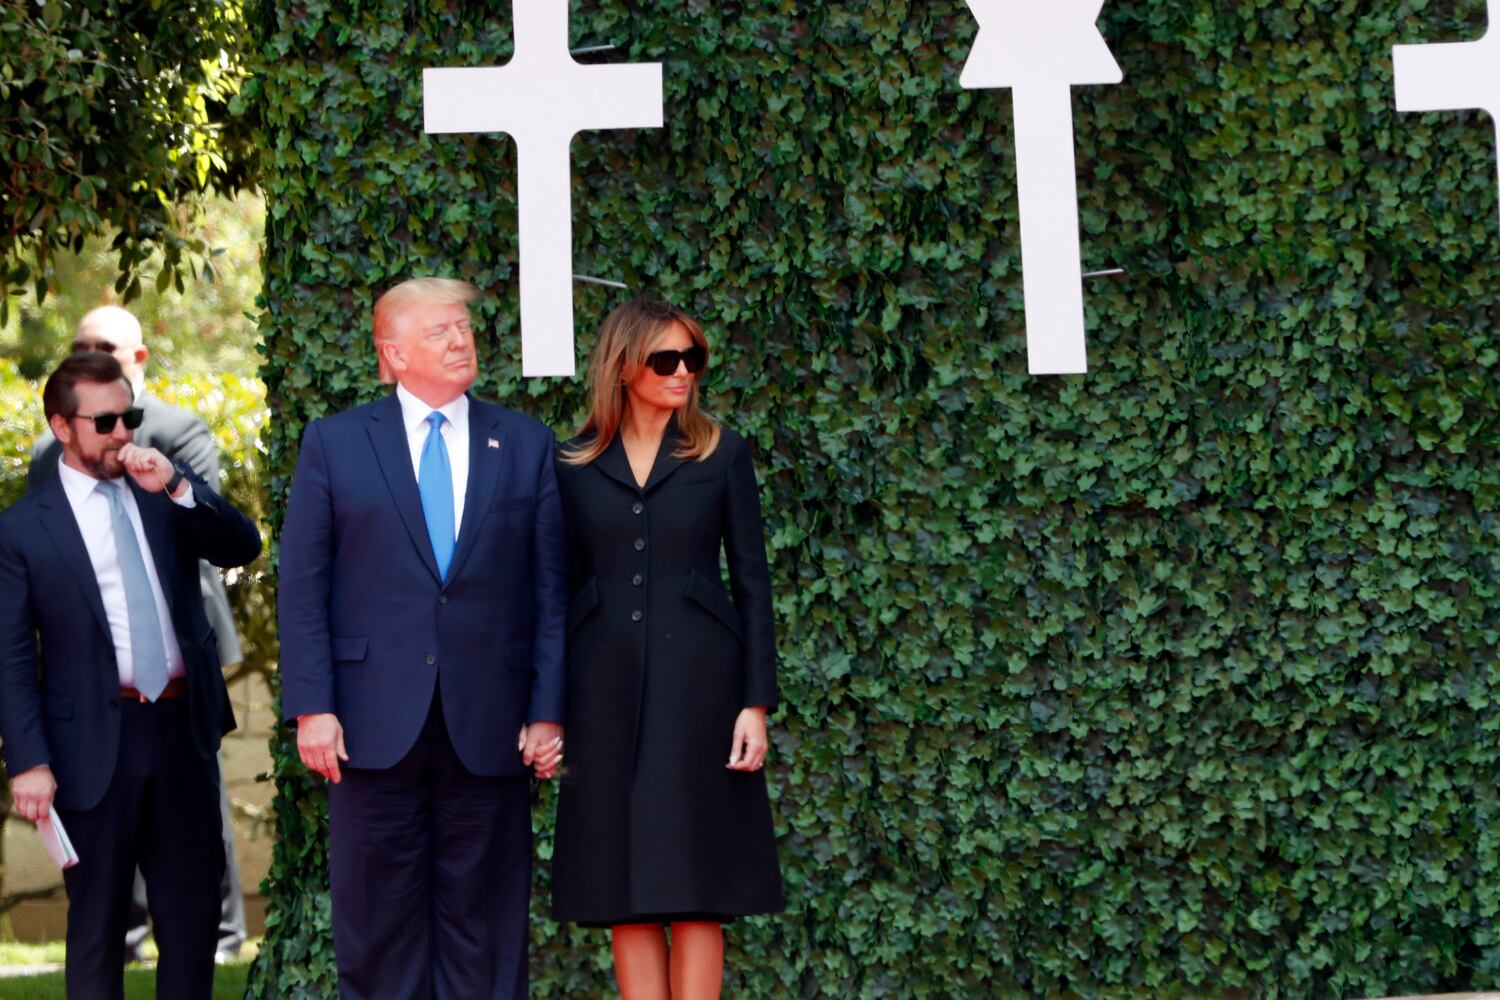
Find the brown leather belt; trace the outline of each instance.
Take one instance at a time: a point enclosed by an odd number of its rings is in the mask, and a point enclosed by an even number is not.
[[[183,697],[187,694],[187,685],[185,677],[171,678],[165,688],[158,697],[158,701]],[[149,702],[148,698],[134,687],[123,686],[119,689],[121,698],[145,702]]]

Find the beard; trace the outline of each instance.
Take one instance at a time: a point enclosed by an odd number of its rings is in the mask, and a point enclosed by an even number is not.
[[[118,478],[124,473],[124,467],[119,458],[119,452],[124,443],[107,445],[98,452],[90,455],[78,454],[78,462],[81,467],[96,479],[106,480]]]

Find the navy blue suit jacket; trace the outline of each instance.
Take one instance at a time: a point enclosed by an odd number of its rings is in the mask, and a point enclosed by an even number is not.
[[[57,781],[56,805],[86,811],[100,802],[114,773],[120,730],[118,666],[99,588],[82,535],[60,480],[55,476],[0,514],[0,736],[10,774],[49,763]],[[161,493],[148,493],[131,484],[185,665],[192,741],[202,756],[211,757],[235,722],[220,668],[215,633],[206,616],[200,584],[198,559],[226,568],[247,564],[260,553],[260,536],[254,524],[195,476],[190,476],[196,507],[183,509]]]
[[[555,441],[550,429],[518,413],[470,398],[470,461],[462,520],[446,582],[439,577],[426,527],[398,398],[392,396],[310,423],[303,438],[281,537],[279,615],[284,719],[333,711],[343,726],[350,767],[384,770],[398,763],[417,741],[438,684],[448,736],[464,765],[477,776],[515,775],[525,771],[515,741],[522,722],[564,720],[564,631],[567,601],[566,540],[554,470]]]

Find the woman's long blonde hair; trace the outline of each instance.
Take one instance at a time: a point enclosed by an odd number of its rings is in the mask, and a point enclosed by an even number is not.
[[[603,322],[589,362],[588,381],[592,400],[591,411],[581,433],[582,442],[562,450],[563,461],[575,465],[589,464],[603,454],[619,431],[628,402],[626,383],[633,378],[663,331],[673,323],[681,324],[696,345],[709,349],[701,326],[677,308],[659,300],[634,299],[612,310]],[[703,370],[693,375],[686,403],[674,414],[681,440],[674,457],[703,461],[715,451],[720,437],[719,425],[699,409],[699,389]]]

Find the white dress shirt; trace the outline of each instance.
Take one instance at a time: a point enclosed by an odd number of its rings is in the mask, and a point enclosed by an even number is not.
[[[59,478],[85,543],[99,588],[115,651],[120,685],[134,688],[135,676],[127,601],[122,571],[119,563],[108,497],[98,490],[99,480],[68,465],[59,458]],[[135,497],[128,484],[128,476],[115,480],[120,485],[124,504],[146,565],[167,655],[169,679],[185,676],[185,667],[169,609],[144,529]],[[172,501],[189,509],[197,504],[190,488],[182,498]]]
[[[453,482],[455,541],[461,528],[469,466],[469,401],[465,393],[443,406],[436,408],[446,418],[441,427],[441,434],[447,451]],[[421,455],[430,430],[427,418],[435,409],[398,384],[396,394],[401,406],[403,423],[406,431],[414,477],[419,481]]]

